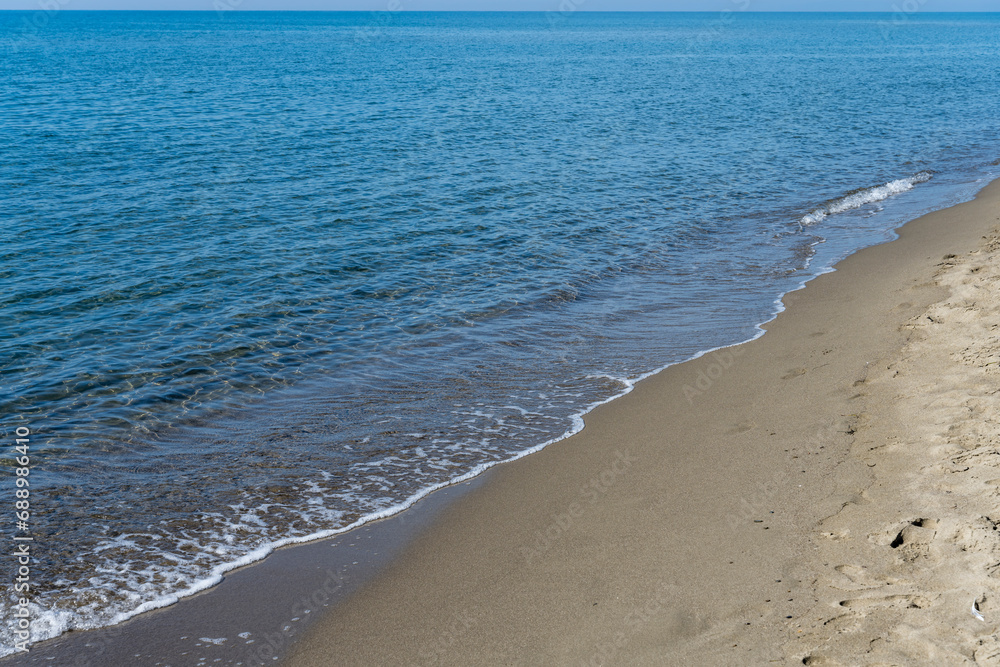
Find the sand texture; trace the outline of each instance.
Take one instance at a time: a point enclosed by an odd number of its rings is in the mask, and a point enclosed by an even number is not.
[[[1000,238],[994,230],[976,251],[943,258],[933,280],[950,291],[948,297],[902,325],[909,340],[896,356],[872,369],[859,391],[868,405],[858,416],[852,455],[873,468],[874,481],[838,512],[821,523],[818,537],[812,536],[818,554],[808,563],[818,577],[814,588],[819,601],[802,628],[802,636],[787,648],[790,655],[807,654],[810,665],[859,664],[1000,664],[1000,645],[996,634],[1000,618],[1000,498],[1000,264]]]
[[[787,308],[756,341],[675,366],[639,384],[631,394],[592,412],[582,433],[490,473],[485,483],[453,504],[379,577],[321,618],[284,662],[289,665],[518,665],[995,664],[1000,662],[1000,581],[992,576],[1000,561],[1000,416],[1000,184],[993,183],[971,202],[909,222],[896,241],[862,251],[785,299]]]

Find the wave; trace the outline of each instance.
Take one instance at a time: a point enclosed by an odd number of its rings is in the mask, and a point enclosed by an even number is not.
[[[916,184],[926,182],[932,178],[932,171],[921,171],[909,177],[891,181],[881,185],[853,190],[838,198],[830,200],[801,218],[800,225],[804,227],[818,223],[830,215],[859,208],[865,205],[881,201],[893,196],[913,189]]]

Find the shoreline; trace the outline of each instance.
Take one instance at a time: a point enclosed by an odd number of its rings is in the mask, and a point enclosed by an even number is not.
[[[823,607],[832,587],[817,587],[815,553],[830,550],[815,540],[820,525],[858,503],[880,479],[877,465],[854,450],[873,430],[872,422],[889,419],[895,402],[882,393],[868,392],[911,340],[910,322],[947,297],[950,289],[935,278],[944,255],[963,257],[977,250],[982,237],[996,227],[1000,181],[983,188],[973,201],[926,215],[899,228],[898,239],[858,251],[783,299],[785,310],[763,327],[769,334],[739,346],[740,354],[706,356],[670,367],[638,384],[630,394],[590,412],[585,430],[494,472],[481,486],[449,507],[381,574],[311,628],[282,664],[298,666],[336,664],[655,663],[709,659],[713,664],[825,659],[802,635],[822,648],[841,632],[828,626],[846,613],[863,628],[883,617],[873,609],[905,607],[906,595],[884,604],[843,600]],[[892,524],[889,542],[906,528]]]
[[[427,555],[437,550],[429,543],[453,531],[449,524],[459,517],[463,527],[453,529],[464,536],[484,537],[483,533],[470,524],[483,519],[495,520],[501,511],[484,506],[483,494],[497,494],[509,498],[511,494],[531,497],[536,507],[547,490],[526,482],[546,479],[539,471],[528,476],[524,471],[552,448],[559,448],[560,454],[539,466],[546,470],[569,463],[573,471],[561,477],[563,487],[574,474],[583,473],[581,485],[563,506],[552,497],[540,502],[556,505],[553,511],[534,511],[535,518],[548,512],[548,517],[516,545],[516,553],[508,554],[506,559],[518,563],[521,569],[529,572],[549,560],[566,559],[564,540],[572,541],[576,532],[582,530],[590,523],[598,524],[609,520],[610,505],[634,506],[637,500],[620,497],[638,469],[632,464],[649,459],[637,458],[632,450],[619,448],[608,451],[612,432],[623,423],[623,415],[639,414],[640,422],[648,411],[649,395],[668,393],[676,408],[686,406],[715,415],[721,399],[713,395],[721,384],[735,382],[729,373],[739,373],[748,347],[769,339],[762,334],[780,326],[792,308],[803,308],[797,303],[800,299],[811,300],[817,282],[842,273],[845,265],[861,255],[899,243],[901,238],[861,249],[835,265],[835,267],[810,279],[778,300],[778,308],[773,318],[758,326],[760,332],[749,341],[705,351],[688,360],[671,364],[641,376],[624,392],[599,403],[582,416],[588,428],[538,446],[498,465],[493,465],[470,480],[461,479],[424,495],[405,509],[386,518],[373,520],[358,527],[331,537],[294,545],[294,549],[279,548],[266,558],[225,573],[225,581],[207,590],[182,599],[172,605],[143,613],[120,624],[91,631],[70,632],[42,643],[26,654],[13,654],[0,659],[0,664],[51,664],[52,659],[75,659],[66,664],[129,664],[129,660],[138,657],[134,650],[151,651],[145,657],[176,661],[193,653],[182,648],[197,649],[200,659],[191,661],[191,665],[204,658],[210,663],[218,656],[222,661],[214,664],[255,664],[246,660],[251,642],[237,638],[237,627],[254,627],[254,642],[262,639],[273,626],[278,633],[287,620],[297,624],[292,632],[272,641],[278,655],[284,655],[290,644],[292,651],[279,663],[295,665],[326,664],[329,655],[336,655],[337,664],[350,664],[353,658],[360,664],[373,660],[408,660],[424,664],[462,664],[464,659],[478,656],[480,647],[467,653],[457,650],[455,646],[464,640],[474,646],[475,629],[494,613],[485,605],[453,607],[451,615],[443,619],[442,629],[433,641],[414,644],[412,631],[393,643],[393,653],[368,657],[334,644],[324,635],[339,622],[340,614],[372,614],[377,607],[373,597],[387,601],[386,580],[402,577],[406,585],[412,585],[412,568],[427,569],[434,560]],[[683,592],[684,583],[676,583],[676,577],[661,577],[651,583],[646,599],[632,591],[633,610],[625,612],[619,626],[629,633],[634,626],[638,635],[649,631],[660,621],[675,629],[710,624],[711,615],[678,613],[670,601]],[[777,520],[761,513],[763,505],[779,505],[782,499],[781,483],[798,483],[787,470],[764,478],[754,486],[741,492],[736,513],[726,520],[726,529],[744,533],[746,518],[761,512],[760,527],[764,530],[787,531],[799,523],[787,516]],[[330,563],[336,571],[335,584],[327,600],[308,609],[312,617],[304,618],[302,613],[294,614],[289,606],[277,615],[262,613],[255,608],[265,604],[265,595],[250,593],[263,581],[268,581],[272,593],[286,587],[283,583],[290,581],[288,588],[307,595],[322,589],[331,576],[319,575],[320,563]],[[825,449],[821,442],[835,442],[843,449],[841,425],[851,429],[856,426],[848,421],[824,424],[813,433],[806,433],[805,440]],[[602,664],[601,660],[621,658],[634,638],[630,633],[623,649],[616,641],[594,644],[594,652],[581,659]],[[199,632],[197,628],[218,626],[219,607],[227,609],[247,601],[251,610],[241,610],[241,621],[216,632],[206,630]],[[900,238],[906,229],[925,219],[975,204],[987,190],[1000,190],[1000,180],[981,189],[975,200],[925,215],[895,230]],[[648,382],[660,385],[656,390],[643,389],[645,409],[619,409],[618,404],[630,401]],[[586,440],[588,468],[563,451],[578,440]],[[759,429],[759,425],[751,419],[734,425],[733,434],[740,435]],[[425,626],[421,636],[427,637],[426,622],[420,619],[428,610],[421,606],[407,618]],[[227,636],[227,642],[216,644],[206,642],[185,646],[196,633],[196,639]],[[612,455],[602,462],[595,459],[596,453],[602,447]],[[531,662],[530,658],[507,658],[505,654],[491,657],[486,662],[508,659]],[[81,660],[81,648],[91,648],[93,661]],[[437,594],[426,586],[420,586],[421,594],[433,600]],[[602,529],[586,527],[587,534],[598,540]],[[349,547],[331,558],[330,545]],[[824,488],[812,473],[806,475],[811,484]],[[373,540],[372,544],[354,548],[361,539]],[[864,383],[868,371],[862,370],[856,382]],[[368,635],[368,641],[378,643],[385,637]],[[415,649],[416,659],[398,652]],[[548,654],[547,659],[561,661],[561,655]],[[517,492],[502,489],[516,482]],[[669,655],[657,655],[656,660],[671,659]],[[670,380],[653,382],[665,375],[670,375]],[[523,460],[530,452],[532,464]],[[462,561],[468,566],[469,559],[466,553]],[[453,586],[447,595],[457,595]],[[865,471],[855,470],[850,474],[859,475]],[[553,576],[565,576],[565,573],[553,572]],[[695,652],[688,657],[699,657],[701,653]],[[545,569],[558,568],[553,565],[544,565]],[[697,458],[690,450],[686,456]],[[565,495],[565,487],[556,491]],[[788,380],[797,379],[798,375],[793,374]],[[367,560],[353,561],[356,556]],[[601,434],[593,433],[600,426]],[[731,434],[723,429],[724,437]],[[400,574],[409,569],[410,575]],[[261,660],[260,664],[274,664]],[[601,511],[590,511],[597,506]],[[514,465],[517,471],[508,471]],[[626,543],[630,537],[623,535]],[[829,494],[838,493],[835,488]],[[648,626],[644,632],[640,626]]]
[[[129,12],[25,14],[36,29],[10,34],[9,114],[19,127],[1,176],[10,185],[6,339],[9,486],[14,544],[0,654],[4,664],[279,663],[334,614],[375,614],[388,659],[427,661],[546,658],[603,662],[629,656],[643,628],[667,627],[656,636],[718,630],[735,613],[726,597],[687,565],[704,558],[713,577],[737,582],[732,604],[744,609],[758,597],[723,564],[746,569],[822,548],[794,531],[818,521],[850,487],[867,504],[880,482],[886,445],[860,456],[851,443],[887,424],[929,418],[963,390],[892,388],[893,396],[934,395],[937,402],[903,419],[869,391],[889,367],[958,378],[924,338],[964,321],[991,341],[973,302],[927,322],[895,318],[926,305],[923,290],[882,312],[831,308],[838,322],[785,338],[765,368],[757,337],[785,329],[785,304],[802,304],[797,293],[853,253],[891,241],[911,219],[967,201],[1000,175],[999,99],[991,78],[1000,13],[921,14],[905,25],[871,13],[683,13],[201,13]],[[893,523],[864,529],[896,554],[922,562],[932,550],[920,532],[968,525],[931,503],[881,510]],[[921,426],[941,457],[990,424],[953,415],[954,436]],[[379,616],[374,601],[389,578],[410,587],[410,609]],[[963,615],[991,618],[989,599],[963,587]],[[986,349],[957,329],[958,356],[994,364]],[[901,348],[855,336],[840,320],[879,339],[885,326],[903,326]],[[894,587],[889,605],[950,599]],[[920,279],[948,294],[968,287],[930,272]],[[493,620],[525,632],[505,639],[482,637]],[[853,625],[878,604],[843,599]],[[990,396],[979,385],[961,415],[978,415]],[[548,636],[578,636],[579,654],[551,647]],[[913,463],[961,477],[965,462]],[[905,580],[886,565],[865,587]],[[848,369],[868,349],[896,357]],[[849,375],[861,399],[829,394]],[[709,558],[731,547],[746,550],[717,565]],[[811,348],[833,342],[814,363]]]
[[[144,664],[195,665],[199,664],[232,665],[271,664],[327,608],[337,604],[373,578],[407,546],[448,504],[480,485],[488,474],[434,491],[408,510],[357,527],[348,532],[302,544],[277,549],[266,558],[227,572],[221,583],[166,606],[144,612],[115,625],[80,631],[70,631],[32,646],[28,651],[0,657],[0,665],[71,665],[78,667]]]

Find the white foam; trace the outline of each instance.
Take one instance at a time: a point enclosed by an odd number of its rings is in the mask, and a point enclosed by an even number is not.
[[[913,189],[916,184],[928,181],[932,176],[931,172],[922,171],[909,177],[888,182],[882,185],[856,190],[822,205],[800,219],[800,225],[804,227],[815,224],[831,215],[859,208],[863,206],[881,201],[893,196]]]
[[[130,609],[115,614],[108,623],[82,623],[78,614],[63,612],[58,613],[37,609],[34,617],[40,620],[44,618],[46,622],[33,626],[35,642],[55,637],[71,629],[95,629],[104,625],[116,625],[145,612],[173,605],[180,600],[219,584],[227,572],[261,560],[280,547],[324,539],[344,533],[371,522],[397,514],[407,509],[426,496],[442,488],[467,481],[502,463],[514,461],[539,451],[551,444],[571,436],[583,429],[583,416],[598,406],[612,401],[630,392],[637,381],[624,378],[610,378],[625,385],[623,391],[607,398],[593,403],[577,414],[571,416],[571,427],[562,434],[501,460],[487,461],[452,479],[431,485],[413,494],[401,502],[370,513],[345,526],[323,530],[304,535],[288,537],[269,542],[232,561],[215,566],[207,576],[198,580],[176,592],[145,601]],[[0,656],[13,652],[13,647],[0,645]],[[637,378],[642,379],[659,371],[655,371]]]

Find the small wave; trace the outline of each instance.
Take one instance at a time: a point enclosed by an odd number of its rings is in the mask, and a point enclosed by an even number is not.
[[[859,208],[865,205],[881,201],[893,196],[913,189],[916,184],[925,182],[931,179],[932,175],[931,171],[922,171],[909,177],[891,181],[882,185],[854,190],[841,197],[828,201],[800,219],[800,226],[806,226],[818,223],[830,215]]]

